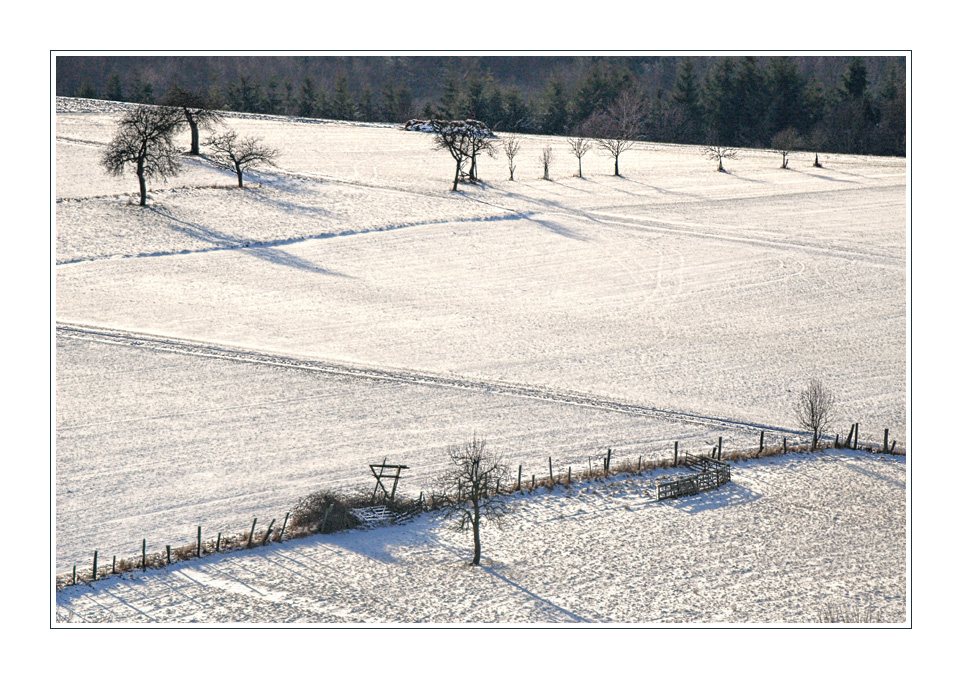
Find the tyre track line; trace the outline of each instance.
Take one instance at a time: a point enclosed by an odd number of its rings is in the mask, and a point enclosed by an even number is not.
[[[136,347],[189,355],[312,371],[341,376],[475,391],[545,401],[718,428],[756,433],[762,431],[775,432],[800,436],[805,432],[781,427],[616,401],[589,394],[521,384],[442,375],[392,368],[380,368],[321,360],[297,358],[202,342],[79,324],[58,322],[56,326],[57,337],[77,339]]]

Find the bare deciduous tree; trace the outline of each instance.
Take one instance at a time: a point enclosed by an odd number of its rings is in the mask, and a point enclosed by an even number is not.
[[[584,124],[584,128],[589,135],[595,138],[599,149],[614,159],[614,176],[621,176],[619,168],[619,160],[622,153],[633,148],[641,136],[643,123],[647,115],[647,103],[643,95],[635,90],[625,90],[603,112],[593,114]]]
[[[578,160],[578,177],[583,179],[582,170],[582,159],[593,146],[591,139],[580,136],[567,138],[570,151]]]
[[[141,105],[130,109],[120,118],[118,131],[101,158],[101,164],[110,175],[121,176],[127,167],[133,167],[138,178],[140,194],[140,206],[146,206],[146,179],[157,176],[163,178],[176,175],[179,170],[176,150],[171,139],[181,120],[179,112],[172,108]]]
[[[541,160],[543,167],[543,180],[550,180],[550,166],[552,159],[552,150],[550,146],[546,146],[542,149]]]
[[[222,116],[213,109],[214,103],[205,95],[199,94],[174,86],[163,101],[166,105],[179,111],[183,123],[189,128],[191,139],[190,155],[199,155],[199,129],[210,131],[214,125],[222,120]]]
[[[474,550],[472,565],[479,565],[481,556],[480,530],[483,522],[501,528],[510,508],[506,498],[499,493],[501,483],[508,478],[508,470],[499,454],[488,451],[485,440],[475,437],[463,444],[447,448],[449,467],[438,476],[439,505],[445,515],[454,521],[454,529],[461,531],[472,531]]]
[[[472,120],[460,121],[433,120],[428,124],[435,134],[434,147],[439,150],[447,150],[456,162],[456,170],[452,190],[457,192],[459,182],[464,176],[471,180],[476,180],[476,157],[481,150],[494,151],[493,141],[494,135],[484,123]],[[471,170],[466,175],[463,171],[464,164],[471,159]]]
[[[213,162],[234,172],[237,176],[239,188],[243,188],[243,172],[250,168],[265,165],[275,166],[274,160],[279,156],[279,151],[263,144],[262,139],[255,137],[238,138],[236,132],[231,129],[221,134],[209,137],[206,142],[211,149],[210,157]]]
[[[812,378],[806,388],[801,392],[795,405],[795,414],[797,423],[806,430],[813,432],[812,451],[816,451],[819,438],[832,421],[834,410],[834,397],[818,378]]]
[[[729,147],[717,143],[715,144],[710,144],[703,149],[704,154],[713,160],[718,160],[717,172],[726,172],[723,166],[723,159],[733,159],[737,158],[737,149]]]
[[[486,125],[478,121],[468,120],[467,123],[475,125],[475,134],[469,135],[468,139],[470,156],[470,166],[467,179],[471,182],[478,182],[477,157],[482,152],[486,153],[493,158],[497,155],[497,147],[494,140],[494,135]]]
[[[772,147],[774,151],[782,156],[782,162],[781,169],[788,169],[788,156],[801,145],[802,138],[795,129],[790,127],[775,134],[771,141]]]
[[[515,158],[518,154],[520,152],[521,146],[520,140],[516,137],[508,137],[501,142],[508,160],[509,174],[509,180],[514,182],[514,174],[516,167],[515,162]]]

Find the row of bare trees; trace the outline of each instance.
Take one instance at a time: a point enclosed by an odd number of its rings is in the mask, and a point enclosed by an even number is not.
[[[118,123],[118,130],[101,157],[101,164],[108,173],[115,176],[121,176],[130,169],[138,178],[141,207],[146,205],[147,179],[160,178],[164,180],[178,174],[181,168],[179,160],[180,154],[174,142],[175,134],[185,128],[190,131],[191,141],[189,155],[200,156],[200,129],[212,132],[206,141],[209,150],[206,157],[216,166],[232,171],[236,175],[239,187],[243,189],[243,175],[246,170],[263,165],[273,165],[279,154],[277,150],[264,144],[259,137],[239,137],[234,130],[228,129],[218,134],[213,134],[214,126],[222,122],[221,115],[207,107],[205,102],[186,92],[177,90],[173,93],[167,103],[161,106],[140,105],[132,107],[123,114]]]
[[[614,176],[621,176],[619,161],[622,154],[634,147],[643,136],[643,130],[648,112],[644,97],[634,90],[621,92],[612,104],[590,116],[585,122],[575,128],[572,136],[567,138],[570,151],[578,160],[578,178],[583,177],[582,160],[593,147],[614,160]],[[456,192],[460,178],[477,181],[476,162],[478,152],[484,151],[493,156],[498,148],[493,141],[494,135],[482,122],[470,121],[432,121],[437,135],[435,148],[448,150],[457,163],[455,180],[452,190]],[[782,169],[788,168],[788,156],[801,146],[802,136],[793,128],[788,128],[775,135],[772,140],[772,149],[782,157]],[[723,160],[737,158],[737,149],[718,142],[704,146],[704,154],[718,162],[718,172],[725,172]],[[509,180],[513,181],[516,167],[515,160],[522,147],[517,137],[509,137],[500,144],[508,160]],[[549,180],[552,155],[551,146],[544,146],[539,158],[543,171],[543,179]],[[462,172],[462,165],[468,157],[471,161],[470,173]]]

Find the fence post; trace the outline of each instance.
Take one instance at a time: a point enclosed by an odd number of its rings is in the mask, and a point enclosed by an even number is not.
[[[198,526],[197,533],[197,557],[200,557],[202,553],[201,542],[201,526]]]
[[[568,469],[568,484],[570,487],[571,481],[571,466],[569,466]]]
[[[883,453],[888,453],[888,445],[889,429],[886,428],[884,431],[883,449]]]
[[[282,542],[284,531],[285,533],[287,523],[291,512],[287,512],[279,535],[278,542]],[[423,490],[422,493],[423,496]],[[419,502],[420,504],[420,499]]]
[[[759,450],[758,451],[759,456],[762,454],[764,446],[764,430],[760,432]]]
[[[611,449],[612,448],[609,448],[607,454],[605,465],[605,473],[606,477],[607,477],[610,471]]]
[[[75,585],[76,583],[76,565],[73,566],[73,571],[72,582],[71,584]]]
[[[552,484],[554,482],[553,471],[552,460],[550,456],[549,457],[549,476],[551,479]]]
[[[674,441],[674,466],[677,467],[678,465],[678,441]]]
[[[718,460],[721,460],[722,456],[722,436],[719,436],[718,441]]]
[[[146,570],[146,539],[143,539],[142,546],[142,568],[145,573]]]
[[[254,530],[256,525],[257,518],[255,517],[253,521],[247,545],[247,548],[250,548],[254,534]]]
[[[848,436],[846,440],[845,447],[846,448],[850,449],[851,447],[853,435],[855,428],[854,423],[850,428]]]
[[[786,454],[787,454],[787,437],[783,437],[783,453]]]
[[[518,476],[517,489],[519,492],[521,489],[522,467],[522,466],[523,465],[519,464]]]
[[[262,542],[262,546],[267,544],[271,534],[273,526],[276,520],[277,519],[272,519],[272,520],[266,533],[265,532],[265,537]]]
[[[853,447],[854,449],[858,449],[858,441],[859,427],[859,423],[855,423],[854,428],[854,443]]]
[[[169,565],[171,562],[171,549],[170,545],[166,545],[166,552],[167,564]]]
[[[112,571],[111,569],[112,574],[116,574],[116,555],[114,555],[113,558]]]
[[[220,548],[221,536],[221,532],[218,532],[217,540],[215,549],[219,554]]]
[[[96,581],[97,579],[97,569],[98,553],[95,549],[93,557],[93,580]]]

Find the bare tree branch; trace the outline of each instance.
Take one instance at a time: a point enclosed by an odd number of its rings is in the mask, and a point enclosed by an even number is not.
[[[491,154],[495,153],[494,135],[488,127],[482,122],[473,120],[457,121],[433,120],[428,124],[435,134],[434,147],[439,150],[447,150],[456,162],[456,171],[452,191],[457,191],[459,182],[464,176],[473,181],[477,181],[476,164],[476,159],[479,152],[486,151]],[[463,171],[464,164],[469,158],[471,162],[470,171],[466,175]]]
[[[801,137],[795,128],[790,127],[775,134],[771,140],[771,144],[774,151],[782,156],[782,162],[781,169],[788,169],[788,156],[801,145],[802,141]]]
[[[238,138],[236,132],[231,129],[219,135],[214,135],[208,138],[206,144],[211,147],[210,158],[214,163],[234,172],[238,179],[238,186],[243,189],[243,172],[250,168],[265,165],[275,166],[274,162],[279,155],[279,151],[263,144],[262,139],[255,137]]]
[[[215,104],[208,96],[188,91],[178,86],[174,86],[164,99],[164,104],[177,110],[181,116],[181,123],[189,128],[191,135],[190,155],[199,155],[199,130],[204,129],[209,131],[222,120],[221,114],[214,109]]]
[[[830,424],[834,416],[835,401],[832,395],[819,379],[813,377],[806,388],[801,392],[795,405],[795,414],[797,423],[806,430],[813,432],[812,449],[816,451],[818,440]]]
[[[620,155],[633,147],[642,134],[642,126],[648,114],[648,105],[643,95],[635,90],[626,90],[621,93],[610,106],[600,113],[593,114],[584,124],[585,132],[595,139],[600,150],[613,158],[615,162],[614,175],[620,177],[619,162]]]
[[[709,144],[703,148],[703,153],[711,159],[718,161],[717,172],[726,172],[723,166],[723,159],[733,159],[737,158],[737,149],[718,144]]]
[[[471,530],[474,542],[473,566],[480,563],[481,550],[480,531],[482,523],[489,523],[499,528],[503,526],[505,518],[511,511],[506,498],[499,493],[501,483],[507,479],[508,471],[502,460],[501,455],[488,450],[484,439],[474,439],[447,449],[450,466],[437,477],[438,490],[437,497],[440,509],[453,521],[455,529],[461,531]]]
[[[129,109],[119,121],[119,129],[101,157],[101,164],[110,175],[121,176],[128,167],[133,167],[138,178],[140,193],[140,206],[146,205],[146,179],[156,177],[166,178],[178,174],[177,152],[172,141],[173,134],[180,123],[179,113],[175,109],[144,105]]]
[[[550,180],[549,172],[552,159],[552,150],[550,146],[545,146],[542,150],[540,158],[543,166],[543,180]]]
[[[592,141],[588,138],[580,136],[572,137],[566,139],[571,152],[578,160],[578,177],[583,179],[582,170],[582,159],[593,146]]]
[[[515,159],[521,148],[520,140],[516,137],[508,137],[501,142],[508,160],[509,170],[509,180],[514,182],[514,173],[516,168]]]

